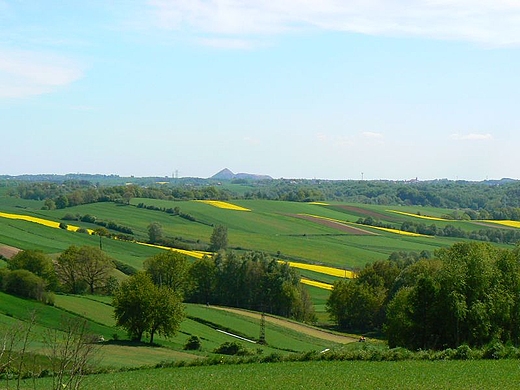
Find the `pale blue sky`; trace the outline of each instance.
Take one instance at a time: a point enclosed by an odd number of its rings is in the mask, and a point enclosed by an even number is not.
[[[225,167],[235,171],[289,178],[359,179],[381,179],[439,178],[477,180],[520,176],[520,1],[500,0],[407,1],[403,0],[344,1],[324,0],[268,0],[92,1],[0,0],[0,129],[2,148],[0,174],[67,173],[94,173],[142,176],[171,176],[176,169],[180,176],[208,177]]]

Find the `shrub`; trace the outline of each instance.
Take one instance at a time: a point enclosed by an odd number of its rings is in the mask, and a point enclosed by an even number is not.
[[[472,351],[470,347],[466,344],[463,344],[456,348],[454,355],[453,353],[453,359],[462,360],[467,360],[472,358]]]
[[[250,355],[251,353],[245,348],[240,344],[236,342],[225,342],[215,349],[214,352],[218,354],[231,355],[236,355],[241,356]]]
[[[484,349],[483,354],[483,358],[486,359],[499,359],[503,357],[505,350],[504,345],[499,341],[491,341]]]
[[[44,297],[45,281],[40,277],[27,270],[19,269],[10,272],[3,277],[3,285],[4,291],[10,294],[22,297],[35,299],[42,301]]]
[[[201,350],[202,347],[200,338],[197,336],[194,335],[190,337],[184,346],[184,350]]]

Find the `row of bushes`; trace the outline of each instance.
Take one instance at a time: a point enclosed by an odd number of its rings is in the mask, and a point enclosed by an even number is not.
[[[6,268],[0,268],[0,291],[21,297],[37,300],[47,304],[54,305],[54,295],[52,292],[46,291],[47,282],[42,278],[27,270],[23,269],[10,270]]]
[[[182,361],[167,363],[160,363],[155,367],[172,367],[198,365],[231,364],[258,363],[303,361],[396,361],[419,360],[433,361],[444,360],[478,360],[487,359],[491,360],[506,359],[520,359],[520,348],[509,345],[505,345],[497,341],[475,350],[464,344],[455,349],[447,349],[438,351],[430,350],[411,351],[404,348],[388,348],[379,342],[374,344],[367,342],[362,345],[353,347],[349,346],[330,350],[288,354],[274,353],[263,355],[261,349],[254,350],[248,349],[235,342],[225,343],[215,349],[214,353],[228,356],[215,356],[190,362]]]
[[[195,217],[190,214],[182,212],[178,206],[171,208],[160,207],[152,205],[147,205],[142,202],[136,205],[137,208],[143,208],[149,210],[164,212],[171,215],[178,216],[182,218],[192,222],[197,222],[209,226],[213,226],[213,225],[196,219]]]
[[[123,233],[124,234],[130,235],[134,234],[131,228],[126,226],[120,225],[113,221],[105,221],[99,220],[94,216],[89,214],[83,215],[78,214],[74,215],[70,213],[68,213],[62,217],[62,220],[67,221],[78,221],[95,224],[102,227]]]

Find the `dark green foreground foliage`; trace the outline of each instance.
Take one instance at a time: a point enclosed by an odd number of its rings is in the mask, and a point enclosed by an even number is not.
[[[238,255],[232,252],[226,253],[220,253],[212,259],[204,258],[194,262],[190,271],[191,289],[187,300],[197,303],[207,303],[242,308],[274,314],[303,321],[314,321],[314,311],[310,297],[307,291],[300,282],[300,274],[286,263],[282,263],[264,253],[254,252]]]
[[[520,364],[518,360],[460,360],[456,361],[436,360],[408,360],[399,362],[391,361],[306,361],[278,362],[229,365],[216,362],[211,366],[152,369],[87,376],[84,380],[82,389],[110,389],[115,388],[124,390],[177,388],[182,389],[274,389],[278,390],[289,389],[399,389],[497,389],[503,390],[517,389],[520,381]],[[47,388],[42,385],[37,388]]]
[[[390,347],[401,346],[412,350],[456,348],[464,343],[472,347],[481,347],[495,341],[520,345],[520,246],[512,250],[500,249],[489,244],[477,243],[458,243],[449,248],[439,249],[434,259],[422,259],[405,266],[389,261],[377,262],[366,267],[355,280],[337,282],[327,304],[329,311],[341,328],[367,331],[383,325]]]

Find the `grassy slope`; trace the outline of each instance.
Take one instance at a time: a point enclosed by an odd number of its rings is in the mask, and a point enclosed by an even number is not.
[[[204,203],[191,201],[169,201],[145,199],[133,199],[131,206],[123,206],[110,203],[99,203],[68,208],[64,210],[42,211],[40,202],[12,198],[0,197],[0,211],[27,214],[58,221],[66,214],[94,215],[105,221],[113,221],[121,225],[131,227],[137,240],[147,241],[147,227],[153,220],[162,224],[165,235],[208,244],[213,224],[222,224],[228,227],[229,247],[264,251],[276,256],[279,252],[283,258],[299,261],[324,264],[342,268],[355,269],[373,261],[387,258],[393,251],[434,251],[439,248],[451,245],[459,239],[436,237],[412,237],[375,230],[376,236],[350,235],[312,221],[295,218],[294,214],[309,214],[353,223],[360,217],[374,215],[383,222],[397,227],[404,221],[430,224],[434,223],[441,227],[449,223],[467,230],[475,230],[483,227],[477,223],[457,221],[432,221],[390,212],[391,207],[372,205],[348,205],[332,204],[328,206],[302,203],[255,200],[242,200],[233,202],[251,210],[247,212],[220,209]],[[39,248],[49,253],[58,253],[70,245],[99,245],[99,238],[86,235],[52,229],[28,222],[0,219],[0,243],[27,249]],[[108,254],[137,268],[141,268],[143,260],[160,250],[129,243],[103,239],[103,248]],[[167,208],[179,207],[182,212],[193,216],[202,223],[194,222],[162,212],[134,207],[141,202],[150,205]],[[451,210],[408,207],[393,207],[401,211],[415,213],[419,211],[424,215],[441,216]],[[319,274],[305,276],[332,284],[335,279]],[[97,226],[74,221],[74,224],[89,228]],[[366,231],[372,228],[363,227]]]
[[[30,349],[37,353],[44,353],[43,337],[50,331],[63,329],[65,320],[79,317],[88,319],[89,329],[94,334],[103,336],[107,342],[102,345],[99,364],[104,367],[133,367],[158,364],[165,361],[192,360],[206,356],[223,343],[235,341],[256,354],[259,349],[263,354],[313,351],[333,348],[339,344],[293,330],[288,321],[286,325],[267,324],[266,329],[267,346],[262,346],[244,341],[218,331],[218,329],[253,340],[257,340],[260,332],[260,324],[259,320],[235,313],[230,313],[216,308],[197,305],[187,305],[187,319],[181,324],[181,328],[175,337],[167,340],[159,336],[155,340],[159,346],[137,345],[123,341],[115,343],[112,339],[116,333],[119,340],[125,339],[126,335],[124,331],[115,327],[115,322],[109,299],[85,296],[71,296],[57,295],[54,307],[0,293],[0,331],[17,328],[22,329],[28,322],[32,312],[36,312],[36,324],[33,326]],[[202,339],[202,350],[194,353],[183,352],[183,346],[192,334]]]
[[[484,360],[480,361],[432,361],[378,362],[356,361],[271,363],[267,364],[224,365],[144,370],[130,372],[96,375],[85,378],[83,389],[117,388],[121,390],[160,389],[171,388],[172,384],[179,389],[209,389],[213,390],[242,389],[274,390],[293,389],[314,389],[318,390],[343,389],[414,389],[418,390],[443,389],[498,389],[502,390],[517,389],[520,378],[517,360],[501,360],[497,361]],[[32,383],[28,382],[26,388],[31,388]],[[42,384],[48,383],[47,378]]]
[[[429,237],[412,237],[374,230],[379,235],[350,235],[312,221],[295,218],[294,214],[309,214],[353,223],[361,216],[374,215],[383,222],[398,226],[404,221],[410,221],[443,226],[449,223],[471,230],[482,228],[476,222],[444,221],[432,221],[390,212],[393,208],[400,211],[440,217],[451,210],[410,207],[394,207],[371,205],[343,205],[335,203],[328,206],[304,203],[252,200],[242,200],[232,202],[252,210],[248,212],[221,209],[204,203],[191,201],[169,201],[145,199],[132,199],[132,205],[123,206],[110,203],[99,203],[68,208],[64,210],[41,210],[42,202],[0,196],[0,211],[31,215],[58,221],[66,214],[91,214],[104,221],[112,221],[132,228],[138,240],[147,241],[147,226],[154,221],[160,222],[167,236],[178,237],[207,244],[214,224],[227,225],[230,247],[265,251],[276,257],[279,251],[282,258],[299,261],[329,265],[344,269],[357,269],[370,262],[387,258],[394,251],[434,251],[439,248],[451,245],[460,240],[455,238]],[[41,249],[50,254],[57,254],[71,245],[99,245],[99,237],[41,226],[34,223],[0,218],[0,243],[26,249]],[[145,259],[152,256],[162,250],[127,242],[102,239],[103,249],[112,257],[140,269]],[[135,206],[141,202],[150,205],[167,208],[179,207],[182,212],[193,216],[202,223],[189,221],[178,216],[173,216],[163,212],[138,208]],[[317,310],[320,320],[326,319],[323,295],[329,293],[311,289],[314,301],[318,301]],[[304,277],[332,284],[337,278],[310,271],[300,271]],[[74,222],[73,224],[93,229],[97,225]]]
[[[179,333],[168,341],[159,336],[155,339],[159,344],[176,349],[181,350],[190,336],[195,335],[202,339],[205,352],[210,352],[225,341],[242,341],[216,331],[217,328],[253,340],[258,340],[260,329],[259,321],[245,316],[227,312],[203,305],[187,304],[186,309],[187,319],[182,323]],[[266,352],[281,351],[300,351],[319,350],[333,346],[328,342],[293,331],[284,326],[269,325],[266,330],[269,345],[265,347]],[[56,299],[56,306],[91,319],[101,324],[111,327],[115,326],[112,308],[109,303],[96,300],[86,296],[66,296],[58,295]],[[258,346],[254,344],[243,342],[244,347],[256,349]],[[111,334],[105,334],[105,338],[109,338]]]

